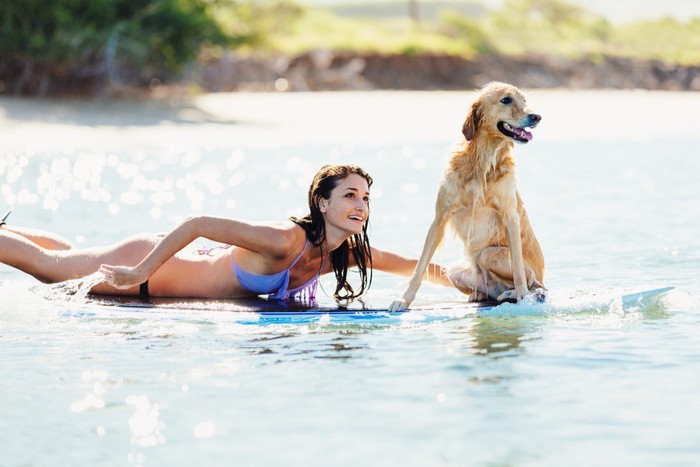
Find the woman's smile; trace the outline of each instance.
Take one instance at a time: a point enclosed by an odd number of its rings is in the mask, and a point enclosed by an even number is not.
[[[369,189],[366,180],[362,177],[352,173],[334,188],[329,199],[324,201],[322,210],[325,214],[326,220],[329,225],[333,225],[342,230],[346,230],[353,234],[360,233],[369,213]],[[341,221],[341,219],[346,219],[350,221],[350,224]]]

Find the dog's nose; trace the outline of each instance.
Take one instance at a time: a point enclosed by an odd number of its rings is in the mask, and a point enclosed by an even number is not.
[[[536,114],[529,114],[528,117],[531,123],[536,124],[540,122],[542,117],[540,115]]]

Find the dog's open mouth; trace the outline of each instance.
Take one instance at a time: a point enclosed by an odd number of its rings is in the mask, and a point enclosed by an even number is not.
[[[533,134],[524,129],[526,128],[512,127],[509,123],[501,121],[497,125],[497,127],[502,134],[519,142],[526,143],[533,139]]]

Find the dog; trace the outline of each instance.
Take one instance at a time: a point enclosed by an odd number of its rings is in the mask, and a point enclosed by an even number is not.
[[[449,225],[464,244],[468,264],[449,270],[448,275],[451,284],[474,300],[494,299],[520,301],[535,289],[544,289],[543,280],[545,266],[542,250],[533,230],[517,187],[513,149],[515,143],[528,143],[533,135],[526,129],[535,127],[541,122],[541,116],[530,111],[523,93],[516,87],[505,83],[493,82],[483,88],[471,106],[462,129],[465,141],[462,147],[453,153],[441,180],[435,206],[435,217],[428,231],[422,252],[403,297],[390,305],[390,312],[408,308],[415,298],[427,267]]]

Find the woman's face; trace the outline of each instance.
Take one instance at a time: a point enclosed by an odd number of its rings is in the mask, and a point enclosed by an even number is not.
[[[335,228],[349,235],[360,234],[364,225],[367,221],[369,216],[369,187],[364,177],[356,174],[350,174],[345,178],[331,191],[329,199],[320,199],[319,208],[324,217],[326,224],[326,229]]]

